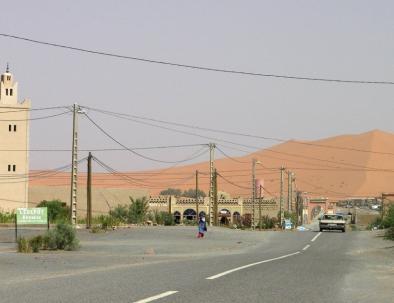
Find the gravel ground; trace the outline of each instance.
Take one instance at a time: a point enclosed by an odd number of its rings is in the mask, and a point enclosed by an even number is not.
[[[345,276],[344,292],[344,297],[350,302],[385,302],[389,303],[394,301],[394,241],[382,240],[383,231],[365,231],[363,232],[353,232],[356,236],[353,242],[352,249],[346,253],[353,259],[348,275]]]

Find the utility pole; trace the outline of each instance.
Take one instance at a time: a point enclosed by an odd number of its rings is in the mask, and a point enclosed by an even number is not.
[[[87,213],[86,228],[91,228],[92,212],[92,160],[93,156],[92,156],[91,152],[89,152],[87,164]]]
[[[199,173],[197,169],[196,171],[196,193],[195,191],[196,199],[196,220],[198,223],[199,215],[199,199],[198,190],[199,192],[198,183],[198,175]]]
[[[284,177],[284,173],[285,169],[283,165],[282,165],[280,169],[280,224],[282,229],[283,227],[283,222],[284,218],[283,209],[283,199],[284,201],[283,193]]]
[[[261,224],[262,226],[262,210],[261,206],[262,202],[262,186],[260,183],[259,190],[259,228],[260,232],[262,228]]]
[[[292,211],[296,210],[296,204],[297,190],[296,179],[296,175],[293,171],[292,176],[292,182],[291,199],[291,209]]]
[[[214,186],[214,182],[213,178],[214,172],[214,154],[215,144],[213,143],[209,143],[210,155],[210,169],[209,167],[210,175],[210,180],[209,199],[209,211],[208,209],[209,215],[209,226],[212,226],[213,220],[214,219],[213,212],[213,204]]]
[[[256,229],[255,228],[255,206],[256,188],[256,178],[255,174],[256,166],[257,159],[253,158],[252,161],[252,202],[252,221],[251,219],[252,230]]]
[[[216,226],[218,225],[218,195],[217,178],[217,171],[215,167],[214,172],[213,180],[214,186],[214,191],[213,202],[214,200],[213,207],[213,214],[214,212],[213,221],[213,225]]]
[[[71,213],[70,217],[72,225],[76,225],[77,221],[77,189],[78,167],[78,114],[79,108],[78,104],[74,103],[73,108],[73,123],[72,146],[72,159],[71,166],[72,164],[71,171],[71,182],[70,205]]]
[[[287,205],[288,203],[287,208],[288,212],[291,212],[292,195],[292,172],[290,171],[288,171],[288,190]]]

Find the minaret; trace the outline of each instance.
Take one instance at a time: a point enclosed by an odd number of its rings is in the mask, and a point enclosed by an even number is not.
[[[0,77],[0,209],[7,211],[11,211],[17,208],[28,206],[29,157],[29,120],[31,104],[29,100],[18,101],[18,86],[13,77],[7,64],[6,71]]]
[[[9,65],[7,62],[7,65],[6,72],[1,75],[0,82],[0,102],[1,104],[14,105],[18,103],[17,99],[18,85],[13,79],[13,75],[10,73],[9,69]]]

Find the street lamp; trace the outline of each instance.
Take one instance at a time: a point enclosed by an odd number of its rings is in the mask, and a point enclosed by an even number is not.
[[[255,228],[255,206],[256,188],[256,179],[255,174],[256,166],[257,164],[261,164],[261,162],[254,158],[252,160],[252,221],[251,219],[252,227],[253,231]]]

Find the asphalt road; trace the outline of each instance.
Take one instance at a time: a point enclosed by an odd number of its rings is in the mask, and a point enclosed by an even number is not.
[[[275,232],[249,232],[215,228],[210,230],[205,239],[196,239],[194,227],[153,227],[118,231],[95,235],[81,232],[82,248],[77,252],[46,252],[38,254],[18,254],[6,251],[0,252],[0,302],[183,302],[365,302],[371,302],[367,295],[360,295],[363,291],[369,294],[379,291],[372,302],[392,302],[394,276],[393,249],[379,250],[390,244],[365,232]],[[379,275],[375,270],[378,265],[367,268],[366,264],[377,262],[376,254],[363,254],[372,247],[382,252],[386,258],[381,269],[386,273],[384,282],[370,285],[368,279]],[[365,279],[359,277],[368,274]]]

